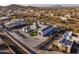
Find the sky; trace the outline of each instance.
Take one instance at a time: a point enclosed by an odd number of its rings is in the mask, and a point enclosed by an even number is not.
[[[51,4],[79,4],[79,0],[0,0],[0,6],[6,6],[12,4],[26,5],[27,6],[27,4],[34,5],[34,6],[51,6]],[[36,4],[41,4],[41,5],[36,5]],[[66,5],[64,5],[65,7]],[[46,4],[46,5],[43,5]],[[50,5],[49,4],[50,4]],[[72,6],[72,5],[71,5]],[[76,6],[76,5],[75,6]]]

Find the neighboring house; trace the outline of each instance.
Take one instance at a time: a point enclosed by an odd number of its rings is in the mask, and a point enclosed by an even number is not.
[[[19,20],[9,22],[5,24],[6,27],[10,29],[13,28],[18,28],[26,26],[26,23],[24,19],[17,19]]]
[[[67,18],[61,16],[60,19],[64,21],[68,20],[67,19]]]
[[[0,23],[5,23],[10,21],[12,19],[8,17],[1,17],[0,19]]]
[[[72,48],[77,47],[73,44],[75,43],[73,42],[76,42],[77,45],[79,43],[79,39],[77,34],[75,34],[71,31],[67,31],[64,35],[64,39],[63,37],[62,40],[61,39],[59,43],[62,45],[67,47],[66,51],[67,53],[71,53],[72,49]],[[72,46],[74,45],[74,46],[74,47]],[[60,45],[60,47],[61,47],[61,46]],[[78,48],[79,50],[79,47]]]

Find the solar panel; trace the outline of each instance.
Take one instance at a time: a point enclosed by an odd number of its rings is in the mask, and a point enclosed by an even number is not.
[[[72,43],[72,41],[70,41],[69,40],[68,45],[71,45]]]
[[[59,42],[62,44],[67,45],[71,45],[72,43],[72,41],[64,39]]]
[[[52,27],[53,26],[49,26],[45,28],[41,31],[44,31]]]
[[[53,35],[53,33],[57,32],[57,28],[56,30],[55,28],[48,34]]]
[[[67,39],[65,39],[64,39],[59,42],[63,44],[66,40]]]
[[[25,25],[26,23],[22,20],[23,21],[18,21],[8,24],[8,26],[6,27],[10,28],[18,26]]]
[[[68,38],[68,34],[65,34],[64,37],[66,40]]]
[[[46,36],[50,35],[50,34],[53,30],[55,28],[50,28],[42,33],[44,34],[42,35]]]
[[[62,44],[67,45],[71,45],[72,43],[72,41],[64,39],[59,42]]]
[[[57,31],[55,29],[51,29],[53,30],[49,32],[49,35],[51,35],[55,32]]]
[[[65,39],[71,39],[72,37],[72,33],[71,32],[67,32],[64,36]]]
[[[69,40],[66,40],[64,43],[64,45],[68,45]]]

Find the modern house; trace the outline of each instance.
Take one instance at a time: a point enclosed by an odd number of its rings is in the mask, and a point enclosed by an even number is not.
[[[0,23],[5,23],[10,21],[12,19],[8,17],[1,17],[0,19]]]
[[[13,29],[16,28],[14,29],[19,28],[26,26],[26,23],[24,19],[17,19],[19,20],[9,22],[4,25],[9,29]]]

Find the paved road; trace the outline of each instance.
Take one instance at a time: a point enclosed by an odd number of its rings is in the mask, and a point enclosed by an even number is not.
[[[27,44],[25,41],[25,39],[18,35],[16,33],[5,30],[4,31],[5,34],[8,35],[11,38],[11,40],[18,44],[17,45],[21,48],[23,48],[24,51],[26,51],[26,54],[27,52],[34,54],[38,53],[35,49],[32,48],[30,45]],[[27,51],[26,50],[27,50]]]

